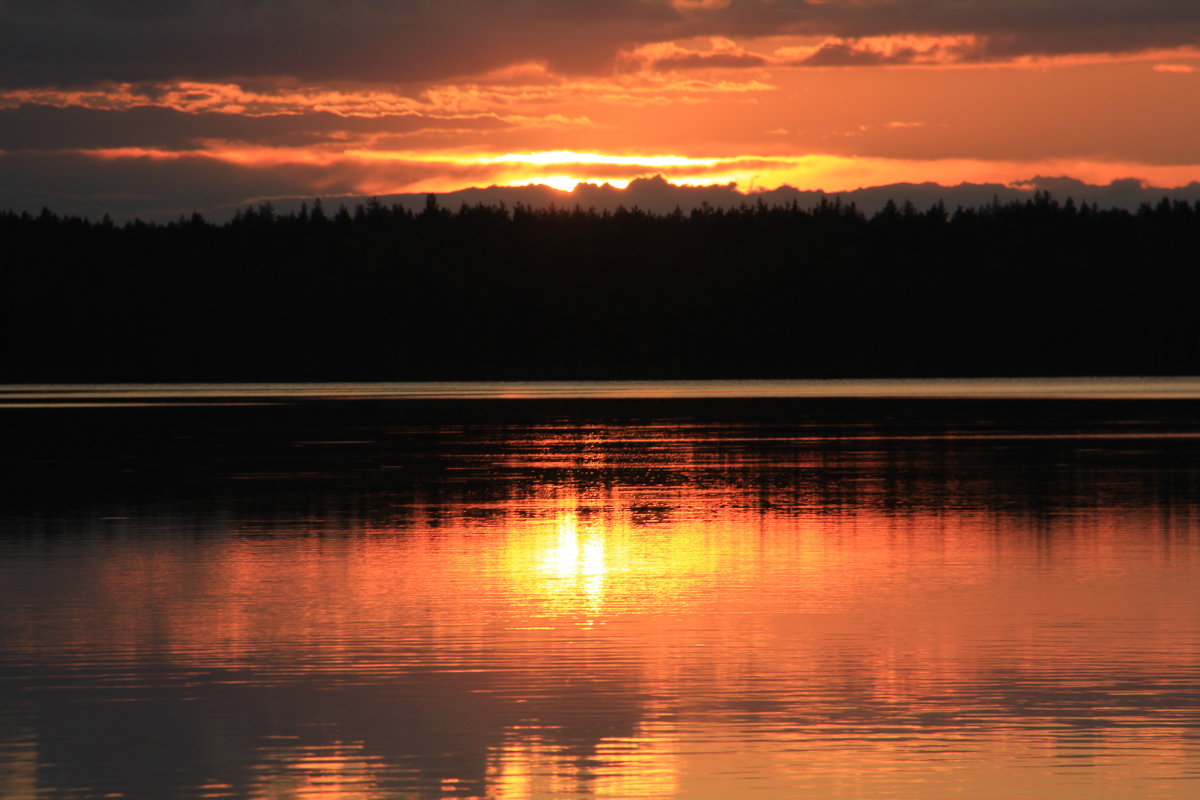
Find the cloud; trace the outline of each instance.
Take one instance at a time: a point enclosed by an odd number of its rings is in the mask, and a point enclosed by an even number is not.
[[[683,12],[696,11],[710,11],[728,8],[731,4],[732,0],[671,0],[671,5],[678,10]]]
[[[457,185],[485,184],[498,172],[494,166],[469,162],[371,159],[282,148],[242,147],[223,150],[164,151],[151,148],[129,148],[94,151],[51,151],[0,153],[0,209],[31,210],[46,206],[61,212],[98,217],[106,213],[119,217],[168,218],[198,210],[210,215],[242,205],[282,197],[327,197],[383,195],[405,187],[417,192]]]
[[[326,86],[302,86],[290,81],[259,81],[242,84],[189,81],[125,83],[104,83],[83,89],[40,88],[12,90],[0,93],[0,105],[31,104],[113,110],[151,106],[191,113],[217,113],[257,116],[322,112],[348,117],[373,117],[411,113],[462,112],[494,108],[502,96],[514,94],[503,87],[455,86],[434,87],[425,91],[422,97],[408,95],[383,87],[334,88]],[[462,102],[439,102],[440,97],[472,96],[477,100],[466,110]]]
[[[788,45],[760,52],[752,50],[728,38],[718,37],[697,40],[656,42],[640,45],[619,54],[618,63],[625,68],[655,71],[781,67],[831,67],[897,65],[940,65],[972,62],[982,59],[986,51],[986,42],[972,35],[936,36],[897,35],[854,39],[826,38],[813,45]]]
[[[1190,74],[1195,72],[1196,68],[1190,65],[1174,63],[1155,64],[1153,68],[1155,72],[1182,74]]]
[[[81,86],[103,81],[221,80],[262,76],[291,76],[305,82],[419,82],[480,73],[519,62],[544,59],[569,72],[590,71],[607,63],[618,48],[635,38],[640,25],[661,28],[680,14],[664,2],[545,0],[181,0],[168,3],[140,0],[61,0],[52,4],[34,0],[6,0],[0,6],[0,79],[7,86]]]
[[[719,15],[700,17],[692,27],[705,23],[721,26],[721,34],[735,38],[789,35],[857,39],[911,35],[930,37],[969,35],[987,42],[987,57],[1001,59],[1019,56],[1131,51],[1193,46],[1200,42],[1200,22],[1192,0],[1057,0],[1051,4],[1040,0],[870,0],[824,0],[818,3],[807,0],[750,0],[734,4]]]
[[[769,56],[748,51],[731,40],[721,37],[711,37],[703,41],[695,43],[681,42],[655,42],[642,45],[619,54],[618,61],[623,67],[651,71],[662,71],[713,68],[721,69],[751,67],[760,67],[779,62]]]
[[[193,113],[160,106],[134,106],[117,111],[79,106],[24,105],[0,110],[0,150],[25,151],[118,148],[126,147],[177,150],[192,149],[204,142],[222,140],[285,147],[366,146],[423,132],[436,131],[441,135],[465,134],[479,135],[512,128],[512,124],[491,116],[470,116],[441,118],[418,114],[391,114],[372,117],[344,117],[329,112],[251,116],[213,112]]]
[[[308,84],[357,82],[411,84],[482,74],[515,64],[541,62],[567,74],[605,74],[618,54],[651,43],[717,36],[732,40],[790,36],[832,40],[815,63],[851,65],[904,61],[907,54],[857,46],[857,42],[901,36],[938,37],[971,36],[984,45],[975,57],[995,60],[1083,53],[1119,53],[1200,45],[1200,21],[1193,0],[997,0],[974,2],[955,0],[563,0],[103,0],[0,0],[0,83],[9,87],[79,87],[104,82],[180,81],[237,82],[264,76],[289,76]],[[750,64],[754,57],[724,53],[709,56],[729,66]],[[703,56],[687,55],[681,65],[704,63]]]
[[[569,102],[614,103],[632,106],[686,100],[687,96],[714,95],[760,91],[771,87],[754,80],[695,78],[680,79],[648,74],[625,74],[593,79],[575,79],[526,64],[485,74],[473,80],[430,83],[408,93],[383,85],[337,87],[324,85],[306,85],[283,79],[262,79],[237,83],[213,83],[193,81],[123,83],[107,82],[84,88],[47,87],[0,90],[0,109],[26,105],[87,108],[99,110],[126,110],[139,107],[161,107],[189,113],[217,113],[256,116],[326,113],[346,117],[378,117],[414,114],[449,119],[486,115],[501,119],[520,120],[541,109],[541,115],[558,123],[591,124],[584,116],[570,121],[558,111]]]
[[[987,52],[986,41],[974,35],[932,36],[899,35],[850,39],[831,38],[824,41],[810,54],[788,62],[792,65],[817,67],[822,66],[850,66],[951,64],[981,60]]]
[[[167,218],[197,210],[211,212],[223,207],[243,203],[255,197],[304,194],[310,181],[328,177],[324,171],[292,165],[276,169],[254,170],[205,158],[181,158],[169,161],[135,158],[108,160],[77,152],[39,152],[0,155],[0,207],[30,210],[45,206],[64,212],[98,217],[106,213],[119,217]],[[344,193],[353,187],[350,183],[331,182],[328,189],[330,193]]]

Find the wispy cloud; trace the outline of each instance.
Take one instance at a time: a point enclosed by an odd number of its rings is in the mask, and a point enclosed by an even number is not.
[[[1154,64],[1153,69],[1157,72],[1180,74],[1191,74],[1195,72],[1197,68],[1188,64],[1172,63]]]

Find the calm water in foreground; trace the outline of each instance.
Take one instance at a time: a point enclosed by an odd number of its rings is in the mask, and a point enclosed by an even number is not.
[[[987,389],[976,392],[841,390],[837,399],[812,391],[688,391],[518,392],[427,392],[96,388],[0,390],[0,798],[35,798],[670,798],[1192,798],[1200,796],[1200,407],[1194,381],[1162,390]]]

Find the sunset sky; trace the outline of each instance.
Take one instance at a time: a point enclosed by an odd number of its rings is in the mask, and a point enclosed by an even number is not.
[[[907,181],[1016,183],[1038,176],[1070,176],[1096,185],[1133,177],[1155,187],[1180,187],[1200,178],[1200,7],[1191,0],[0,0],[0,209],[177,214],[287,197],[378,195],[535,183],[570,189],[578,180],[624,186],[633,178],[660,174],[676,184],[736,184],[743,192],[790,186],[835,191]]]

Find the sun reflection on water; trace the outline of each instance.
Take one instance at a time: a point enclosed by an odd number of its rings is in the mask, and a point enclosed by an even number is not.
[[[549,578],[548,588],[555,592],[581,594],[597,606],[603,595],[605,582],[609,567],[606,557],[604,531],[593,525],[581,529],[577,513],[570,511],[564,513],[556,524],[554,537],[543,552],[541,560],[541,573]]]
[[[375,800],[378,796],[378,767],[382,766],[379,758],[365,755],[361,743],[336,742],[326,745],[298,745],[287,742],[276,742],[261,749],[261,756],[258,760],[252,795],[257,800]]]
[[[1164,514],[1163,499],[1193,487],[1190,457],[1177,484],[1142,473],[1133,484],[1104,483],[1110,473],[1075,471],[1065,494],[1029,501],[1047,483],[1008,475],[1003,508],[971,504],[982,445],[842,439],[829,448],[808,438],[751,443],[742,431],[545,424],[515,442],[510,430],[474,442],[463,425],[436,442],[470,454],[420,479],[386,473],[381,505],[333,494],[271,517],[255,495],[252,517],[215,516],[193,529],[167,518],[77,519],[70,549],[23,540],[0,565],[0,667],[11,665],[19,737],[0,730],[0,794],[38,800],[37,782],[64,753],[111,737],[114,752],[155,753],[160,740],[222,743],[176,760],[209,758],[188,775],[151,774],[162,797],[382,800],[386,798],[701,798],[802,796],[931,800],[997,789],[1019,798],[1152,796],[1154,786],[1195,786],[1200,777],[1196,709],[1200,517],[1183,501]],[[126,778],[89,763],[96,780],[68,776],[80,797],[127,790]],[[1039,441],[1055,471],[1078,451]]]
[[[657,730],[642,729],[637,737],[610,737],[599,742],[593,753],[585,757],[567,752],[545,732],[535,727],[517,727],[507,731],[504,743],[490,754],[487,771],[490,797],[500,800],[522,800],[526,798],[586,797],[601,800],[619,800],[623,798],[643,798],[650,800],[673,797],[678,791],[681,766],[673,749],[676,739],[674,732],[659,725]]]

